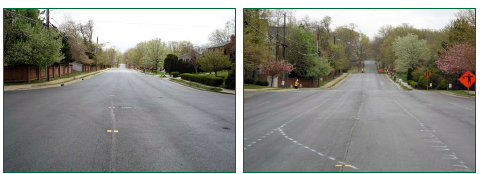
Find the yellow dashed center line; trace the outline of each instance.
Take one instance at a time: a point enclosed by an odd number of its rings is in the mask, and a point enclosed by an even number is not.
[[[118,133],[118,130],[113,130],[114,133]],[[107,132],[112,132],[112,130],[107,130]]]

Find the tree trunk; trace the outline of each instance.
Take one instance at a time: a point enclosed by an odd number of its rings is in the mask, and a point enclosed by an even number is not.
[[[273,82],[274,78],[274,75],[272,75],[271,80],[271,87],[273,87],[273,86],[274,80]]]

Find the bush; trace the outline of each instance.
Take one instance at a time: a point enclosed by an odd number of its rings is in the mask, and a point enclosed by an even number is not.
[[[180,74],[180,77],[185,80],[193,81],[212,86],[216,86],[217,87],[221,85],[224,81],[225,80],[221,77],[215,77],[207,75],[201,75],[186,73],[182,73],[184,74]]]
[[[426,89],[427,85],[426,82],[426,78],[423,76],[419,76],[418,87],[417,89]]]
[[[179,72],[171,72],[170,74],[174,77],[179,77]]]
[[[408,80],[407,83],[410,84],[413,82],[416,82],[413,80]]]
[[[249,77],[245,78],[245,83],[248,84],[254,84],[255,83],[255,79],[253,78],[247,78]]]
[[[255,85],[264,86],[268,86],[269,84],[267,80],[257,80],[255,83]]]
[[[417,88],[418,84],[418,83],[411,80],[411,82],[409,83],[412,88]]]
[[[445,78],[444,80],[443,78],[439,84],[438,83],[437,89],[440,90],[448,88],[447,87]]]
[[[228,89],[235,89],[235,69],[234,69],[230,71],[226,79],[225,80],[225,87]]]

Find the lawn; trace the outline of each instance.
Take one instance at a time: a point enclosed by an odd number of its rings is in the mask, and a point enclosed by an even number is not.
[[[319,87],[321,87],[330,82],[335,78],[336,78],[340,75],[337,75],[333,78],[329,78],[325,80],[321,81],[320,80]]]
[[[460,95],[473,96],[474,96],[476,95],[471,92],[469,94],[465,91],[463,90],[449,90],[449,92]]]
[[[199,88],[212,91],[222,91],[222,89],[221,88],[213,87],[208,86],[200,85],[199,84],[186,81],[177,79],[169,79],[176,82],[185,84],[192,87]]]
[[[218,71],[217,74],[218,77],[222,77],[226,78],[228,76],[228,72],[230,71]],[[209,72],[201,72],[196,74],[202,75],[206,75],[215,76],[214,72],[211,73],[213,74],[209,74]]]

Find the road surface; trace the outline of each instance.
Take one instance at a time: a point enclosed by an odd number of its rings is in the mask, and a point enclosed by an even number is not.
[[[366,61],[366,73],[354,74],[334,90],[301,90],[285,92],[269,92],[246,98],[244,105],[244,172],[406,172],[475,172],[475,100],[464,98],[447,96],[436,92],[418,91],[402,91],[383,74],[378,74],[373,61]]]
[[[89,79],[68,86],[36,90],[4,92],[4,172],[235,172],[235,96],[196,90],[166,80],[125,69],[113,69]]]

